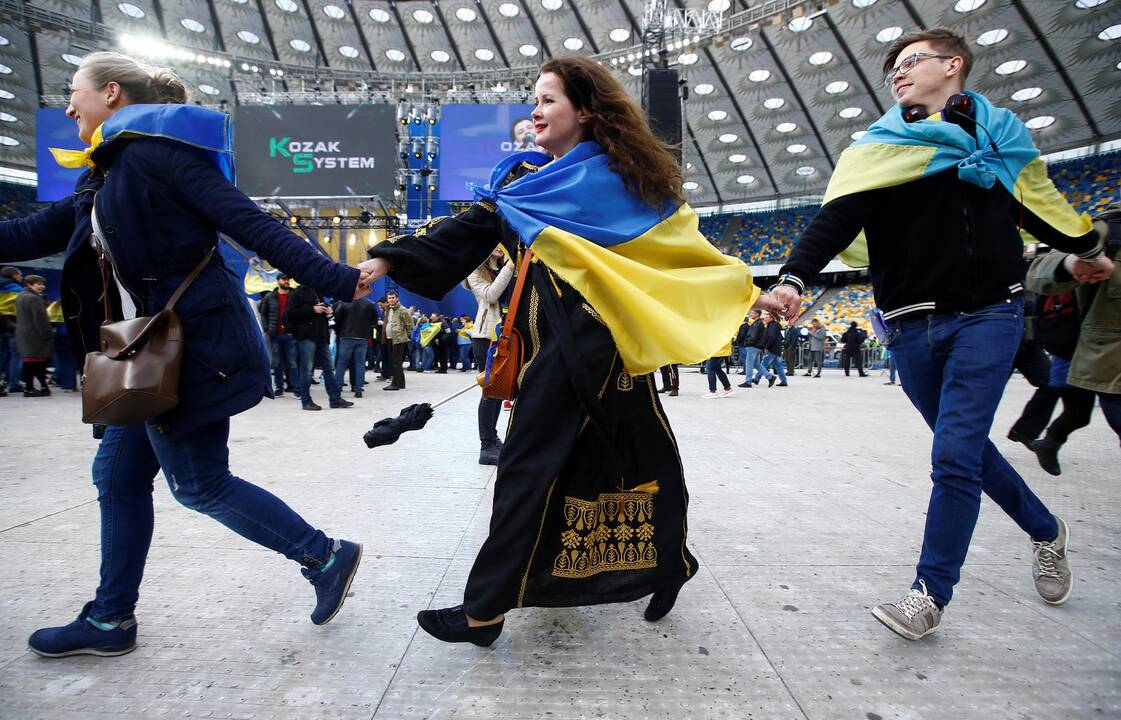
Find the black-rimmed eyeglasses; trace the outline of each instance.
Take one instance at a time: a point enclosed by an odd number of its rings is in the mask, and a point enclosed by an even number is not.
[[[920,60],[930,58],[949,59],[956,56],[923,52],[916,52],[903,59],[900,63],[891,70],[886,73],[883,79],[883,86],[889,89],[897,75],[907,75],[917,64]]]

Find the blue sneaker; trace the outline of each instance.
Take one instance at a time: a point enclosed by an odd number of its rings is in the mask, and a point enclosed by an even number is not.
[[[42,657],[55,658],[77,655],[118,656],[129,653],[136,648],[137,623],[133,615],[122,616],[108,620],[98,620],[89,616],[92,601],[86,604],[77,619],[66,626],[45,628],[35,631],[28,640],[29,649]]]
[[[334,618],[344,603],[361,559],[363,550],[362,545],[344,540],[335,540],[331,557],[321,570],[302,568],[301,572],[311,583],[315,589],[317,601],[316,606],[311,615],[311,621],[317,625],[325,624]]]

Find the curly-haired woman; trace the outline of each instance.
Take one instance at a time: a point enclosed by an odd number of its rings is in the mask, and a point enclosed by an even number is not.
[[[697,232],[697,219],[682,197],[680,167],[665,145],[654,137],[637,105],[606,69],[588,58],[561,57],[546,63],[536,84],[537,103],[532,116],[538,144],[549,153],[517,153],[497,165],[488,186],[475,188],[476,203],[461,215],[429,223],[424,230],[377,245],[361,268],[376,278],[386,273],[418,294],[439,298],[481,263],[499,243],[526,275],[514,324],[525,342],[525,360],[518,377],[518,394],[499,461],[490,530],[468,578],[462,606],[419,612],[420,627],[441,640],[489,645],[499,636],[507,610],[529,606],[570,606],[629,601],[653,594],[644,617],[655,621],[671,610],[681,586],[696,573],[698,563],[686,547],[687,492],[676,443],[656,394],[651,372],[670,362],[697,362],[720,352],[751,305],[770,307],[741,261],[720,254]]]

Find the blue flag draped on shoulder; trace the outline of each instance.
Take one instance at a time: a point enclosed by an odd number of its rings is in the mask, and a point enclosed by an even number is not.
[[[1064,234],[1077,238],[1091,230],[1090,216],[1077,213],[1054,187],[1026,126],[1009,110],[996,107],[982,95],[967,91],[975,104],[976,137],[957,124],[940,121],[940,115],[910,123],[904,120],[902,107],[895,105],[842,153],[825,194],[822,205],[846,195],[900,185],[956,167],[959,179],[982,188],[991,188],[998,182],[1030,211]],[[838,257],[852,267],[868,266],[867,241],[862,231],[850,246]]]
[[[233,128],[230,116],[223,112],[194,105],[176,104],[129,104],[116,111],[96,129],[91,139],[91,145],[83,150],[49,149],[57,162],[64,167],[79,168],[84,166],[95,167],[93,156],[98,148],[115,140],[133,137],[154,137],[172,140],[203,150],[231,182],[236,182],[234,159]]]
[[[582,294],[610,330],[628,373],[642,375],[671,363],[692,363],[726,353],[731,339],[759,294],[748,268],[740,259],[721,254],[699,231],[697,217],[687,203],[654,209],[628,190],[622,178],[609,167],[609,158],[597,143],[586,141],[555,160],[539,152],[519,152],[498,163],[487,186],[471,186],[477,200],[489,200],[526,246],[532,247],[537,258]],[[510,171],[523,161],[541,168],[502,187]]]

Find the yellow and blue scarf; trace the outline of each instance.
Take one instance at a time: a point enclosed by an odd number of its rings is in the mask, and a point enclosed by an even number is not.
[[[204,150],[231,182],[236,180],[234,161],[233,128],[230,116],[223,112],[193,105],[171,104],[129,104],[114,113],[93,133],[90,146],[82,150],[49,148],[58,165],[69,168],[96,167],[95,154],[99,148],[118,139],[137,137],[152,137],[169,139]]]
[[[759,293],[748,268],[740,259],[722,254],[699,232],[697,217],[688,204],[652,208],[627,189],[622,178],[609,167],[609,158],[597,143],[588,141],[555,160],[539,152],[517,152],[496,165],[487,186],[471,186],[476,198],[495,202],[500,215],[544,264],[580,292],[608,327],[627,371],[634,376],[649,373],[667,364],[699,362],[723,352]],[[523,161],[544,167],[505,186],[501,185],[509,172]]]
[[[911,123],[904,121],[902,106],[896,105],[870,127],[865,135],[848,147],[842,154],[830,180],[822,205],[851,194],[900,185],[956,167],[959,179],[982,188],[990,188],[998,182],[1030,211],[1060,232],[1071,237],[1083,236],[1092,229],[1090,216],[1075,211],[1048,178],[1046,168],[1026,126],[1009,110],[995,107],[983,94],[966,92],[975,102],[976,137],[955,123],[940,121],[938,115]],[[868,266],[867,242],[862,231],[838,257],[851,268]]]

